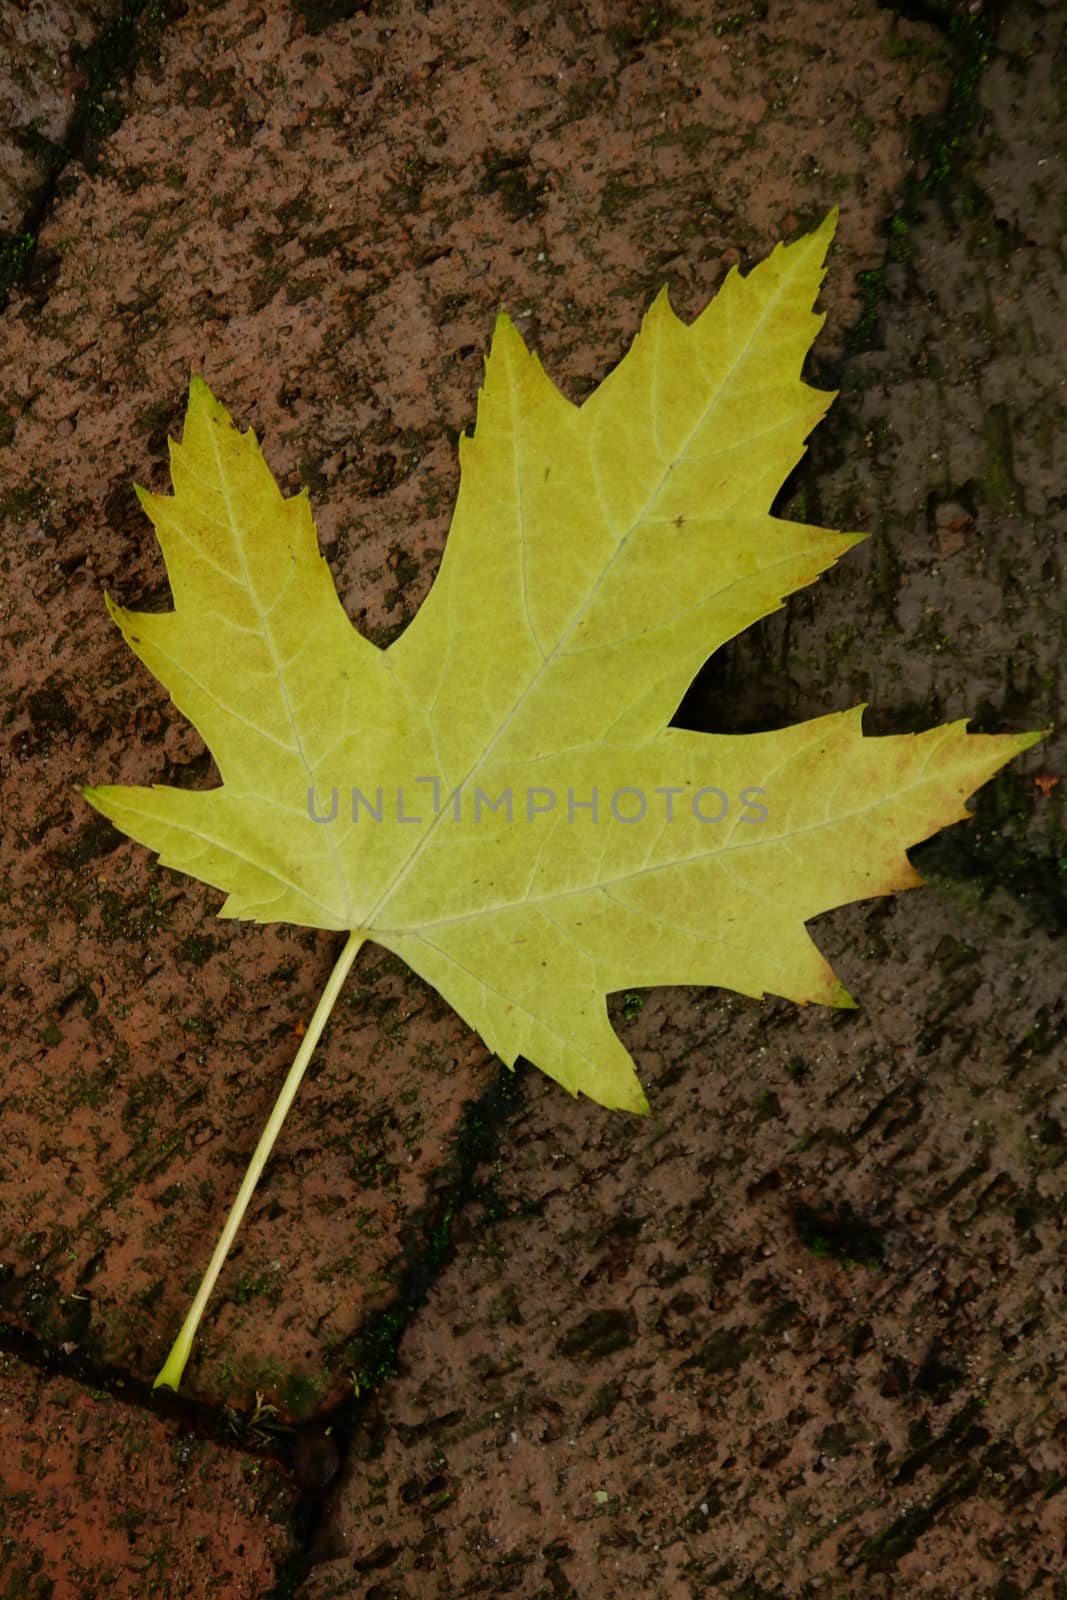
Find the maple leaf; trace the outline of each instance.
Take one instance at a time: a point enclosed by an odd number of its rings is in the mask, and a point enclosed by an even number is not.
[[[223,782],[210,792],[116,786],[86,790],[92,804],[170,865],[226,891],[222,915],[348,931],[334,994],[365,938],[390,948],[438,990],[509,1066],[522,1054],[573,1092],[634,1112],[647,1108],[631,1059],[607,1020],[606,994],[643,985],[692,983],[837,1005],[853,1004],[806,932],[805,922],[834,906],[918,884],[904,850],[967,813],[963,800],[1039,734],[969,736],[962,721],[916,735],[864,738],[859,708],[767,733],[725,737],[669,727],[682,696],[708,655],[819,575],[862,537],[772,517],[770,505],[833,397],[801,381],[802,362],[823,319],[812,313],[834,215],[815,232],[775,251],[744,278],[734,268],[705,312],[687,327],[660,293],[626,357],[581,407],[561,396],[506,315],[498,318],[473,435],[460,438],[461,486],[446,550],[431,592],[401,638],[382,651],[351,626],[320,553],[306,495],[284,500],[250,431],[241,435],[203,381],[192,379],[182,442],[171,446],[173,497],[139,492],[165,553],[175,611],[143,616],[107,602],[129,645],[163,683],[214,753]],[[301,1050],[306,1063],[325,1018],[318,1011]]]

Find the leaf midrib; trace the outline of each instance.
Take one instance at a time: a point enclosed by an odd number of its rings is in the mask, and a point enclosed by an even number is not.
[[[927,770],[937,748],[933,747],[927,753],[921,772],[915,780],[902,788],[878,795],[867,804],[773,836],[755,835],[738,844],[724,843],[714,847],[619,873],[601,881],[553,891],[477,908],[466,913],[402,927],[388,928],[380,926],[377,931],[394,936],[420,936],[424,930],[472,921],[525,906],[534,906],[585,894],[605,892],[615,885],[629,883],[642,877],[700,862],[713,855],[721,858],[737,852],[746,852],[772,846],[782,846],[788,849],[792,841],[828,828],[836,828],[854,821],[885,806],[898,804],[910,793],[925,786]],[[750,885],[745,885],[745,891],[766,899]],[[794,759],[806,753],[802,748],[789,759]],[[899,847],[902,854],[909,846],[903,843]]]
[[[484,767],[494,748],[555,659],[561,652],[636,530],[643,524],[648,511],[662,492],[674,469],[684,458],[689,445],[724,399],[769,317],[782,301],[787,287],[800,269],[799,262],[782,279],[775,294],[769,298],[751,333],[709,402],[690,431],[682,448],[664,470],[639,514],[620,538],[592,587],[552,650],[545,656],[531,627],[531,639],[543,659],[486,745],[459,781],[458,788],[467,785],[473,775]],[[442,809],[415,842],[405,861],[359,925],[371,936],[375,930],[379,913],[414,869],[420,855],[434,837],[444,814]],[[520,447],[519,429],[515,426],[515,454],[518,459]],[[525,558],[526,528],[520,521],[520,534]],[[657,324],[657,347],[655,352],[654,373],[658,374],[659,356]],[[509,373],[509,388],[514,396],[515,388]],[[653,422],[655,427],[655,392],[653,388]],[[521,474],[516,471],[517,483],[521,485]],[[602,384],[589,399],[601,392]],[[516,407],[517,422],[522,420]],[[574,408],[580,413],[584,406]]]

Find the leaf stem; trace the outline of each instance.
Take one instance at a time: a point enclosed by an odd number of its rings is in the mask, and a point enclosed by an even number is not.
[[[198,1326],[218,1276],[305,1072],[341,989],[363,941],[361,933],[351,932],[319,1000],[306,1033],[261,1135],[200,1286],[165,1362],[154,1382],[153,1388],[165,1386],[177,1390],[190,1355]]]

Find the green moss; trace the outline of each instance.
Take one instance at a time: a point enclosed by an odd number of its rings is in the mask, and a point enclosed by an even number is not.
[[[171,18],[179,9],[178,0],[125,0],[105,22],[89,46],[71,45],[71,60],[85,80],[63,143],[69,157],[79,156],[91,169],[98,154],[98,147],[122,122],[126,111],[121,96],[123,81],[129,77],[146,46],[157,44]]]
[[[36,240],[32,232],[0,232],[0,311],[6,306],[12,290],[27,278],[32,263],[36,246]]]
[[[912,249],[909,224],[903,214],[899,213],[891,218],[889,225],[889,251],[890,259],[898,263],[909,261],[912,255]]]
[[[856,112],[851,119],[850,126],[857,141],[864,150],[869,149],[875,130],[875,124],[863,114]]]
[[[206,1041],[214,1038],[216,1030],[214,1021],[206,1015],[185,1017],[182,1023],[183,1030],[197,1038]]]
[[[1027,1057],[1048,1055],[1059,1043],[1062,1035],[1059,1027],[1050,1014],[1048,1008],[1042,1008],[1022,1038],[1020,1049]]]
[[[622,1004],[622,1013],[624,1020],[628,1023],[633,1022],[640,1014],[644,1008],[645,1000],[643,995],[634,991],[624,992]]]
[[[370,1318],[364,1330],[347,1344],[339,1354],[340,1364],[349,1371],[354,1394],[361,1398],[378,1387],[386,1379],[397,1372],[397,1350],[410,1314],[408,1308],[398,1303]]]
[[[964,136],[972,127],[979,112],[978,85],[992,49],[993,21],[985,15],[961,11],[948,20],[947,36],[957,68],[950,90],[946,110],[942,118],[920,130],[920,154],[927,161],[927,172],[918,185],[919,193],[928,194],[944,185],[958,164]]]
[[[881,267],[860,272],[856,279],[860,294],[862,309],[858,320],[846,338],[846,349],[850,355],[875,348],[879,313],[885,290],[885,269]]]
[[[246,1270],[240,1277],[231,1292],[235,1304],[245,1305],[254,1299],[262,1297],[271,1305],[276,1305],[280,1302],[283,1285],[277,1275],[268,1272],[258,1276]]]
[[[671,5],[667,0],[650,0],[641,11],[634,7],[627,26],[609,28],[608,37],[615,49],[626,58],[632,58],[646,45],[668,32],[673,33],[702,26],[699,11],[692,15]],[[741,27],[748,20],[755,20],[754,14],[762,7],[766,15],[766,0],[754,0],[748,12],[735,13]],[[732,17],[721,19],[728,31],[732,31]]]
[[[768,13],[768,0],[754,0],[746,9],[731,13],[726,16],[717,18],[712,28],[716,37],[739,33],[752,24],[766,21]]]
[[[916,169],[926,168],[922,180],[910,179],[904,201],[888,224],[887,261],[902,266],[912,261],[911,230],[919,199],[938,190],[954,177],[962,194],[969,180],[961,171],[963,143],[978,114],[977,87],[991,52],[993,21],[985,16],[961,12],[947,17],[944,42],[893,35],[886,46],[889,57],[913,61],[920,71],[952,64],[953,72],[946,108],[941,118],[927,120],[915,127]],[[859,319],[845,340],[848,355],[876,348],[880,315],[886,287],[885,266],[857,274],[862,307]],[[852,129],[859,143],[866,149],[874,130],[860,113],[852,119]]]

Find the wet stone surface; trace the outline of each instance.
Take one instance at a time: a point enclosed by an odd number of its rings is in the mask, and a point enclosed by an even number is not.
[[[223,1594],[236,1600],[251,1600],[265,1593],[289,1550],[294,1489],[271,1463],[174,1431],[139,1406],[61,1377],[50,1377],[6,1351],[0,1354],[0,1449],[3,1455],[3,1494],[0,1527],[3,1556],[0,1592],[6,1597],[108,1594],[133,1600],[152,1594],[163,1600],[190,1594]]]
[[[528,1068],[507,1076],[434,994],[378,949],[364,950],[222,1278],[188,1375],[188,1398],[161,1408],[146,1387],[167,1349],[336,952],[330,936],[216,921],[219,897],[119,838],[80,801],[84,781],[214,783],[211,758],[109,624],[101,592],[142,610],[168,607],[166,573],[129,481],[166,488],[166,434],[178,429],[191,368],[256,432],[287,493],[308,487],[338,590],[356,624],[385,644],[413,614],[439,563],[493,316],[507,308],[565,392],[578,401],[620,356],[663,281],[683,317],[698,313],[724,275],[841,205],[812,379],[841,393],[779,509],[873,535],[816,586],[714,658],[681,711],[690,725],[743,732],[870,700],[868,731],[901,732],[960,716],[991,732],[1057,725],[1061,717],[1064,351],[1064,20],[1059,6],[937,7],[919,24],[866,0],[718,7],[298,4],[131,7],[123,52],[80,58],[127,10],[19,3],[0,18],[0,227],[34,242],[0,322],[3,872],[0,992],[0,1394],[19,1515],[7,1511],[0,1594],[88,1592],[300,1596],[857,1595],[1061,1594],[1067,1405],[1062,1386],[1064,743],[1058,732],[983,792],[975,821],[914,852],[928,889],[821,919],[815,935],[862,1009],[834,1014],[666,988],[611,1002],[653,1104],[642,1122],[571,1100]],[[47,173],[29,124],[59,147],[87,90],[114,111]]]

